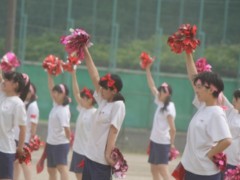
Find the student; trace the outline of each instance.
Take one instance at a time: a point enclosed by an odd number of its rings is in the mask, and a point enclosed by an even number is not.
[[[115,74],[107,74],[100,78],[98,71],[92,59],[87,47],[84,47],[85,57],[87,67],[94,86],[96,91],[95,90],[94,96],[98,105],[98,108],[95,115],[93,120],[88,142],[85,165],[83,172],[83,180],[108,180],[112,179],[112,167],[115,163],[111,157],[111,153],[115,146],[116,141],[124,119],[125,115],[125,108],[124,99],[120,92],[123,86],[121,78]]]
[[[74,96],[76,101],[78,105],[78,109],[79,113],[76,123],[75,133],[73,147],[73,152],[72,159],[70,167],[70,171],[74,172],[77,180],[82,180],[82,175],[84,164],[85,157],[86,153],[87,144],[89,140],[89,133],[91,129],[91,126],[96,109],[94,106],[95,100],[93,96],[93,91],[89,89],[85,88],[84,87],[80,93],[76,75],[76,71],[74,70],[75,71],[71,72],[72,76],[72,87]]]
[[[224,152],[226,153],[227,157],[227,166],[226,170],[229,169],[235,169],[240,163],[240,145],[239,147],[240,141],[240,113],[239,115],[240,109],[240,90],[238,89],[234,91],[233,96],[232,105],[224,95],[224,105],[227,107],[225,113],[226,111],[227,120],[230,130],[232,137],[232,143]]]
[[[174,143],[176,131],[174,120],[175,120],[176,114],[175,106],[173,102],[171,102],[172,88],[168,84],[164,82],[160,87],[156,87],[153,79],[151,74],[151,70],[150,70],[153,62],[146,66],[146,74],[149,87],[152,93],[155,98],[155,102],[158,107],[155,112],[150,138],[150,149],[148,162],[151,164],[151,171],[153,180],[159,180],[162,178],[165,180],[171,179],[171,176],[168,167],[170,148],[174,148]]]
[[[52,75],[48,74],[48,85],[51,96],[53,100],[53,106],[50,112],[48,122],[48,131],[46,148],[48,172],[49,176],[49,180],[57,180],[57,172],[61,173],[60,174],[61,180],[68,180],[67,157],[69,151],[70,131],[70,113],[69,106],[70,100],[68,96],[69,91],[66,85],[62,84],[55,85],[53,80]]]
[[[195,114],[190,122],[188,129],[187,136],[187,140],[181,162],[186,171],[185,180],[221,180],[221,174],[219,170],[213,161],[213,156],[219,153],[224,151],[231,143],[231,135],[228,127],[225,113],[221,107],[217,104],[217,100],[218,96],[224,89],[224,85],[222,80],[216,73],[210,72],[203,72],[198,74],[191,54],[186,54],[186,63],[188,75],[194,89],[196,96],[193,103],[198,110]]]
[[[25,100],[25,105],[27,113],[26,135],[25,140],[25,144],[28,145],[29,145],[30,139],[36,135],[36,130],[39,118],[39,110],[38,105],[36,100],[37,98],[36,92],[36,88],[34,84],[30,83],[30,87]],[[22,163],[20,168],[19,160],[16,160],[14,164],[14,176],[13,180],[18,180],[20,175],[20,169],[21,167],[22,168],[25,180],[30,180],[32,179],[31,172],[31,164],[28,164]],[[19,128],[16,128],[15,131],[15,138],[18,144],[18,140]]]
[[[1,83],[0,92],[0,148],[0,179],[9,179],[9,180],[13,178],[13,166],[15,159],[16,152],[20,156],[22,156],[24,152],[23,151],[24,142],[26,131],[26,112],[25,107],[23,101],[25,100],[29,87],[29,83],[26,83],[25,78],[29,79],[27,75],[24,75],[18,72],[7,72],[3,73],[3,78],[2,76],[2,72],[0,72],[0,79]],[[14,138],[14,129],[19,125],[19,142],[17,148]]]

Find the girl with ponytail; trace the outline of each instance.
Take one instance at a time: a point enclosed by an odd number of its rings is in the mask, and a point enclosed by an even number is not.
[[[171,148],[175,148],[174,143],[176,131],[175,124],[174,119],[175,121],[176,113],[175,106],[171,99],[172,94],[172,90],[171,86],[166,83],[167,82],[162,83],[160,87],[156,88],[154,81],[152,77],[150,68],[151,68],[153,62],[149,63],[146,68],[146,73],[148,85],[152,93],[155,98],[155,103],[157,106],[154,117],[153,124],[150,137],[149,153],[149,157],[148,161],[151,167],[151,171],[153,179],[171,179],[171,177],[168,166],[168,163],[170,159],[169,156]]]

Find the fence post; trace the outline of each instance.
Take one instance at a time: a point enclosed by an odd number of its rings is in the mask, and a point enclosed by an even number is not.
[[[95,35],[96,37],[96,24],[97,10],[97,6],[98,0],[93,0],[93,12],[92,27],[92,41],[94,42],[96,38]]]
[[[139,30],[138,31],[139,27],[139,20],[140,12],[141,0],[136,0],[136,8],[135,23],[135,28],[134,26],[135,31],[134,38],[137,39],[138,38],[138,34]]]
[[[117,6],[117,0],[113,0],[113,5],[112,20],[111,37],[110,50],[109,67],[109,71],[115,71],[116,65],[116,59],[117,49],[117,45],[118,39],[117,41],[118,35],[118,31],[119,31],[118,29],[119,27],[117,23],[116,22]]]
[[[224,11],[224,21],[223,32],[222,43],[226,43],[226,34],[227,30],[228,18],[229,2],[229,0],[225,0],[225,4],[224,8],[225,6]]]

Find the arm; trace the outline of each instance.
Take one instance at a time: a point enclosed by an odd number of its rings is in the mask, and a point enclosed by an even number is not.
[[[156,96],[158,92],[158,91],[155,85],[151,72],[150,68],[151,68],[152,63],[150,64],[146,67],[146,73],[148,85],[153,95]]]
[[[85,57],[86,65],[88,69],[89,74],[91,78],[93,84],[97,92],[100,90],[100,87],[98,83],[99,83],[100,77],[97,69],[95,65],[89,52],[87,47],[86,46],[84,47]]]
[[[198,74],[195,64],[193,59],[192,54],[186,54],[186,65],[188,76],[189,79],[193,87],[194,90],[194,86],[193,81],[192,82],[194,76]]]
[[[72,74],[72,85],[73,93],[74,97],[78,104],[82,105],[82,99],[79,92],[79,88],[76,75],[76,71],[74,71],[70,74]]]
[[[71,137],[71,132],[70,127],[64,127],[65,135],[66,136],[69,141]]]
[[[118,131],[113,125],[111,125],[110,130],[108,136],[106,147],[105,152],[105,157],[107,162],[112,166],[116,163],[111,159],[111,153],[114,148],[115,148],[115,144]]]
[[[48,72],[48,86],[51,97],[52,97],[52,90],[54,86],[54,83],[52,75],[51,76]]]
[[[171,147],[174,147],[174,142],[176,133],[176,129],[174,121],[174,118],[170,115],[167,116],[167,117],[170,128],[170,132],[169,130],[170,135]]]
[[[23,149],[26,133],[26,126],[24,126],[20,125],[19,128],[20,132],[19,133],[19,140],[17,150],[17,154],[18,152],[21,156],[23,153]]]
[[[213,160],[213,156],[219,153],[224,151],[231,143],[231,141],[232,143],[231,138],[226,138],[218,142],[218,144],[211,149],[208,153],[207,156],[212,160]]]
[[[37,124],[32,122],[31,125],[31,136],[32,138],[35,134],[36,135]]]

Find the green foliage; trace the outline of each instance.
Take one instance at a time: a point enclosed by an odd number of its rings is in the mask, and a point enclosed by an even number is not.
[[[117,67],[120,68],[140,70],[139,61],[139,57],[141,52],[145,51],[154,57],[160,59],[160,71],[170,73],[186,73],[184,59],[184,53],[180,54],[176,54],[171,51],[167,43],[167,36],[164,36],[160,39],[158,41],[156,36],[152,36],[152,37],[146,40],[141,40],[137,39],[127,43],[123,43],[117,50]],[[212,66],[214,71],[215,71],[226,77],[236,77],[238,73],[238,64],[240,60],[240,55],[239,51],[240,47],[240,44],[236,45],[216,45],[208,46],[205,50],[205,55],[204,55]],[[27,44],[26,56],[26,60],[33,61],[37,61],[42,62],[45,57],[50,54],[54,54],[64,60],[66,54],[64,50],[64,46],[59,43],[60,35],[58,34],[46,33],[41,36],[37,37],[36,36],[28,37]],[[107,67],[109,63],[110,45],[104,42],[95,43],[91,48],[90,46],[90,51],[95,62],[99,66]],[[159,53],[156,49],[157,43],[160,43],[161,47],[161,51]],[[194,56],[195,59],[201,58],[196,56],[197,52]],[[0,46],[0,50],[4,47]],[[4,42],[2,39],[0,42]]]

